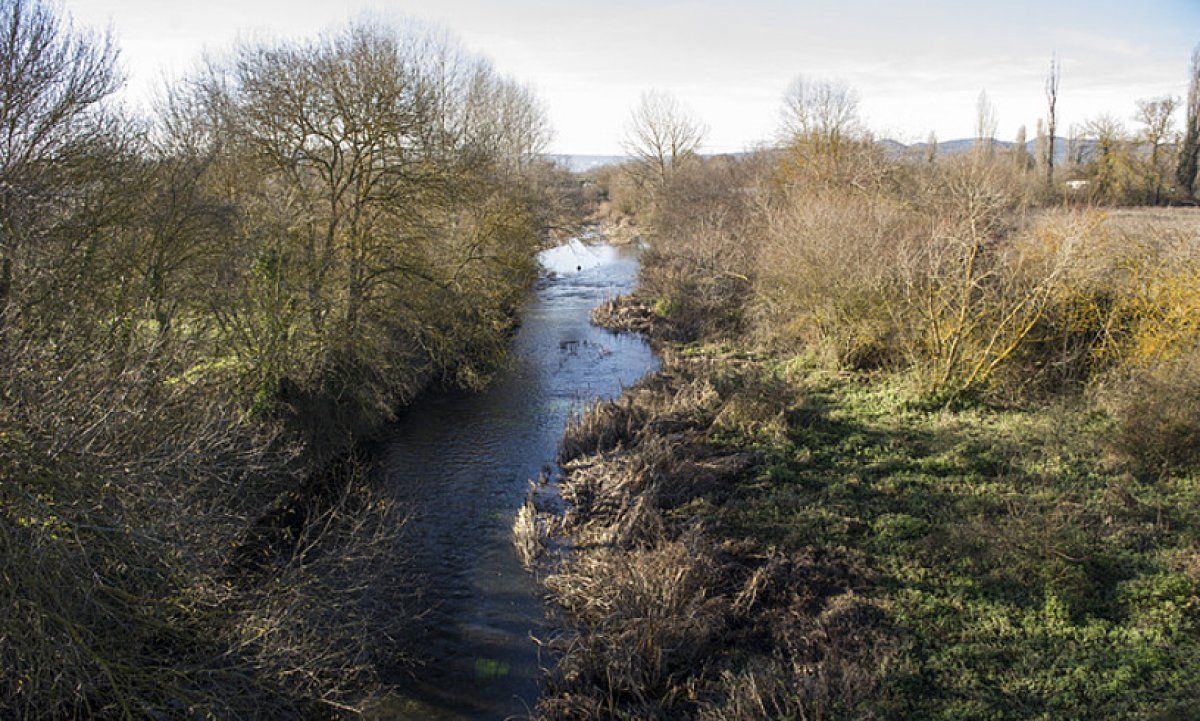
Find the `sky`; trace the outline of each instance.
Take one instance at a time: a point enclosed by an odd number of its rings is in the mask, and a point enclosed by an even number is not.
[[[977,96],[984,89],[997,109],[999,137],[1011,139],[1024,124],[1032,138],[1035,121],[1044,114],[1043,84],[1052,52],[1061,58],[1060,128],[1108,112],[1132,125],[1136,99],[1186,93],[1187,59],[1200,37],[1200,0],[699,0],[662,2],[565,0],[58,0],[79,25],[111,29],[120,45],[130,101],[143,103],[165,80],[187,71],[204,52],[220,53],[245,38],[301,39],[363,17],[399,22],[412,17],[450,30],[471,50],[489,57],[499,70],[530,85],[543,101],[555,131],[552,152],[579,154],[619,154],[626,120],[640,93],[653,88],[673,93],[709,126],[705,146],[709,152],[737,152],[770,141],[778,129],[780,99],[790,80],[798,75],[843,81],[859,91],[863,119],[877,135],[909,142],[924,140],[931,131],[943,140],[973,136]]]

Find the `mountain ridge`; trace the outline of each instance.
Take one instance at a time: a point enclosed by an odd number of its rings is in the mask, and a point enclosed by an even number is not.
[[[630,160],[629,156],[618,155],[555,153],[543,155],[546,159],[564,166],[572,172],[583,173]],[[929,143],[919,142],[907,144],[891,138],[884,138],[876,141],[892,154],[915,156],[924,154],[927,150]],[[959,138],[937,142],[938,154],[946,156],[969,152],[974,149],[979,141],[975,138]],[[1067,160],[1069,140],[1056,135],[1055,150],[1055,163],[1063,163]],[[994,147],[999,150],[1010,150],[1017,144],[1011,141],[993,140]],[[750,151],[739,153],[701,153],[705,157],[733,156],[740,157],[747,155]],[[1036,150],[1037,141],[1035,139],[1025,142],[1025,149],[1032,155]],[[1086,140],[1076,140],[1087,152],[1094,145],[1094,141]]]

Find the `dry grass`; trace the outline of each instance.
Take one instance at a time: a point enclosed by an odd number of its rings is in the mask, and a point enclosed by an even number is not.
[[[544,519],[539,518],[535,502],[535,491],[531,491],[516,515],[513,528],[513,543],[524,566],[532,571],[545,550],[544,539],[545,535],[544,524]]]
[[[1112,442],[1116,449],[1160,475],[1200,466],[1200,353],[1192,353],[1139,370],[1121,379],[1111,379],[1100,391],[1101,399],[1118,422]]]
[[[565,612],[568,632],[552,644],[559,656],[538,705],[538,718],[708,719],[834,718],[876,693],[887,642],[870,603],[849,593],[857,581],[849,565],[828,556],[787,556],[749,542],[732,542],[689,511],[698,503],[721,504],[758,464],[756,453],[723,449],[715,442],[733,421],[765,409],[768,397],[784,402],[768,378],[743,372],[720,375],[679,360],[629,391],[620,401],[600,404],[572,424],[560,491],[569,508],[557,522],[572,549],[543,581],[551,597]]]
[[[621,295],[594,308],[591,314],[591,322],[600,327],[617,332],[633,332],[642,333],[652,337],[661,337],[667,330],[667,325],[662,317],[654,313],[651,306],[632,295]]]
[[[643,410],[625,396],[616,400],[601,401],[585,412],[571,416],[559,445],[559,462],[565,462],[588,455],[614,449],[633,440],[646,420]]]
[[[1163,232],[1178,232],[1197,238],[1200,234],[1200,207],[1137,207],[1133,208],[1116,208],[1105,211],[1117,229],[1133,232],[1141,232],[1148,226],[1152,226]]]

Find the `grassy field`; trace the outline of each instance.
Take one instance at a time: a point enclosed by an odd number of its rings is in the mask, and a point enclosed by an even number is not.
[[[1162,227],[1172,228],[1200,238],[1200,207],[1128,207],[1110,209],[1105,212],[1112,220],[1126,227],[1135,229],[1147,223]]]
[[[800,421],[771,436],[733,434],[726,443],[763,448],[765,463],[713,514],[730,535],[800,553],[815,548],[844,552],[871,582],[862,593],[879,604],[894,639],[887,664],[878,669],[887,690],[875,709],[908,718],[1002,719],[1153,718],[1176,706],[1183,719],[1200,712],[1194,703],[1200,682],[1196,628],[1200,574],[1197,474],[1138,480],[1105,450],[1107,420],[1082,408],[1058,405],[1032,410],[973,407],[953,409],[914,407],[891,383],[800,372],[787,374],[800,389]]]
[[[1112,421],[1081,402],[1022,408],[924,406],[895,378],[827,372],[800,360],[754,356],[724,345],[667,346],[665,370],[612,404],[602,404],[578,422],[564,439],[564,495],[572,505],[561,525],[575,551],[545,585],[569,614],[561,659],[541,704],[543,718],[623,718],[1186,719],[1200,713],[1200,596],[1200,474],[1137,477],[1106,442]]]

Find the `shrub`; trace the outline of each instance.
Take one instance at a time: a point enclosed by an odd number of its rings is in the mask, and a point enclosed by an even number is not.
[[[848,189],[792,190],[783,192],[764,213],[762,236],[757,249],[754,312],[759,336],[784,348],[813,350],[835,365],[859,368],[882,367],[899,363],[900,349],[896,333],[898,253],[904,237],[913,232],[914,216],[891,198],[865,195]]]
[[[1104,388],[1102,396],[1116,420],[1116,431],[1112,442],[1120,452],[1150,468],[1164,473],[1200,464],[1200,351],[1193,351],[1182,356],[1131,372],[1122,380],[1112,381]]]
[[[733,337],[745,330],[744,308],[751,286],[754,208],[759,189],[760,170],[756,162],[721,157],[689,163],[677,170],[650,218],[653,228],[651,249],[642,259],[641,290],[659,301],[655,308],[672,322],[680,339]]]

